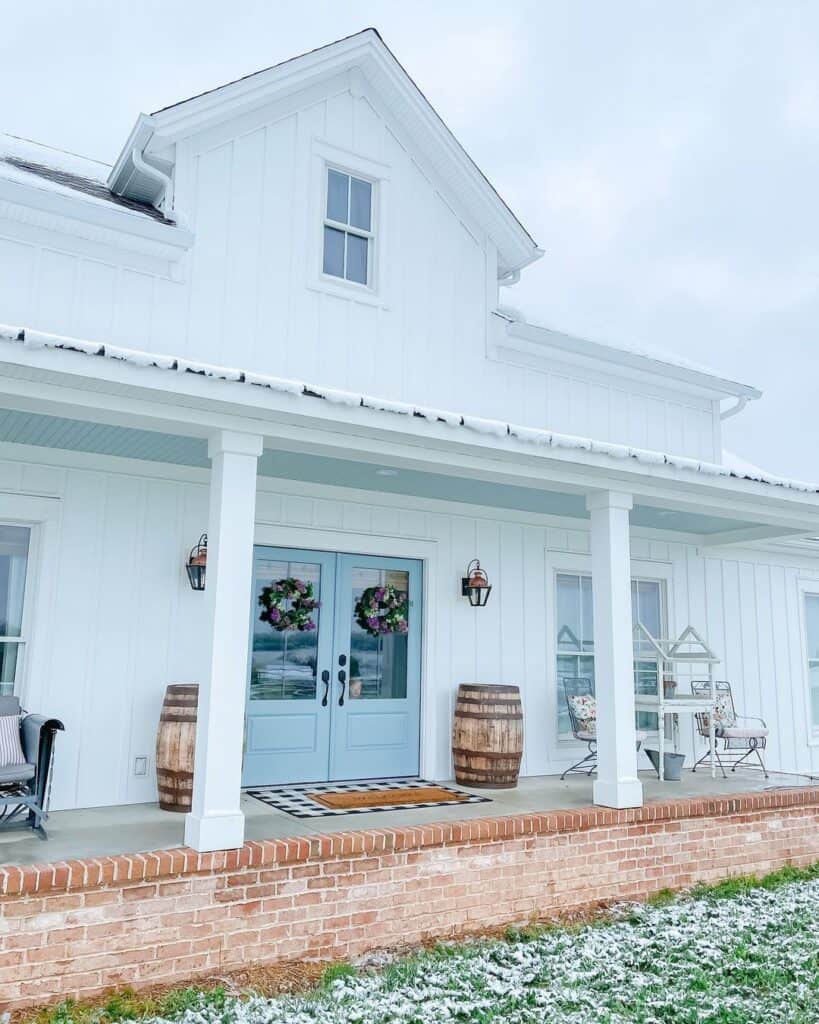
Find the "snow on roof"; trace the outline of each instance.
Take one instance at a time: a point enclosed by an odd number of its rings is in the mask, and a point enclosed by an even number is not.
[[[761,468],[726,449],[722,450],[722,460],[724,465],[737,474],[749,479],[763,480],[769,474]]]
[[[595,354],[604,358],[608,355],[626,354],[637,358],[659,362],[671,367],[734,384],[745,392],[749,392],[748,398],[761,397],[761,392],[750,386],[735,381],[730,377],[712,368],[654,346],[639,346],[628,343],[614,343],[574,336],[531,320],[521,311],[515,307],[500,305],[497,312],[511,323],[523,328],[531,328],[543,334],[542,342],[571,350],[583,349],[585,354]]]
[[[137,366],[198,375],[260,387],[302,398],[323,400],[331,403],[418,418],[501,438],[512,438],[525,443],[546,447],[587,451],[619,460],[632,459],[644,465],[664,465],[709,476],[747,479],[802,492],[819,493],[819,484],[784,479],[758,470],[754,467],[713,463],[688,457],[512,424],[499,420],[488,419],[335,389],[233,368],[211,365],[174,356],[153,353],[0,324],[0,341],[22,344],[28,349],[57,349],[126,362]]]
[[[50,192],[97,204],[113,205],[164,222],[164,215],[151,205],[114,194],[106,184],[111,168],[108,164],[8,134],[0,134],[0,178]]]

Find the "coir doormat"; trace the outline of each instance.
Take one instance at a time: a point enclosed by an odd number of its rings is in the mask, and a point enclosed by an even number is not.
[[[254,787],[247,790],[249,795],[274,808],[298,818],[309,818],[407,809],[470,804],[490,802],[490,798],[466,792],[453,787],[420,779],[401,778],[388,780],[301,784],[284,786]]]

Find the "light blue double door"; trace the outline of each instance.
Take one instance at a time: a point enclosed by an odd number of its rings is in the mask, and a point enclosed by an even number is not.
[[[421,621],[421,563],[413,560],[256,546],[254,564],[243,786],[418,775],[419,768]],[[306,611],[311,600],[319,602],[316,609]],[[266,604],[259,601],[271,587]],[[267,608],[275,611],[261,619]]]

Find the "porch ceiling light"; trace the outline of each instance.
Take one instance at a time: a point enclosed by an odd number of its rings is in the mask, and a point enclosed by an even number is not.
[[[208,541],[207,534],[203,533],[196,544],[191,550],[186,568],[191,588],[196,591],[201,591],[205,590],[207,556],[207,545]]]
[[[482,607],[486,605],[492,589],[485,571],[481,569],[479,559],[474,559],[469,563],[466,576],[462,578],[462,595],[468,598],[470,603],[474,607]]]

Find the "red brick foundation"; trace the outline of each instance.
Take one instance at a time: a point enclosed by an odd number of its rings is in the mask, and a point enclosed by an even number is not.
[[[552,915],[736,874],[765,873],[789,863],[805,865],[819,860],[819,787],[725,797],[667,801],[624,812],[593,808],[405,828],[374,829],[298,839],[247,843],[241,850],[204,855],[184,849],[0,870],[0,1010],[93,995],[109,988],[183,982],[199,974],[290,959],[340,959],[370,950],[406,947],[430,937],[444,937]]]

